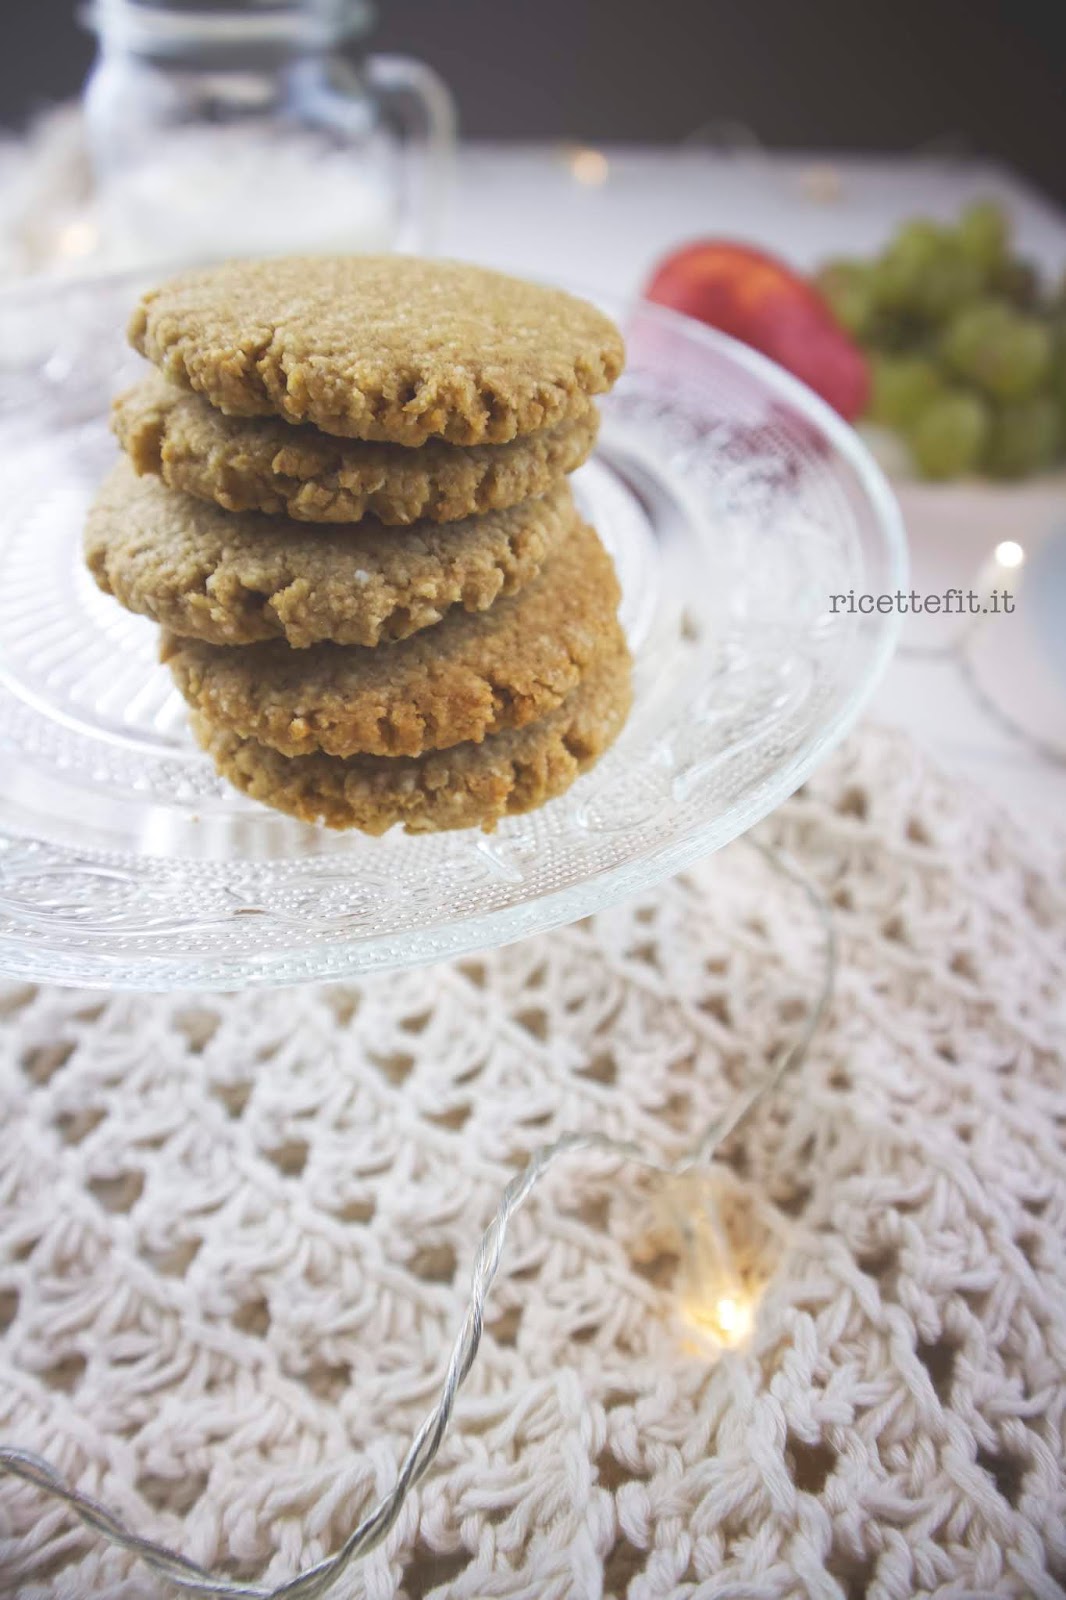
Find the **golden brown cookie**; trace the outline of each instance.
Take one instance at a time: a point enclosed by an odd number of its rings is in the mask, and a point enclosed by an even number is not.
[[[616,645],[619,589],[610,557],[591,528],[579,522],[538,576],[526,589],[477,615],[453,610],[436,626],[403,641],[371,649],[324,644],[293,652],[282,640],[231,649],[164,634],[163,654],[185,699],[212,724],[296,757],[319,749],[339,757],[361,754],[414,756],[533,722],[561,703],[592,663]]]
[[[105,481],[88,516],[84,538],[85,559],[99,587],[132,611],[151,617],[175,633],[220,645],[237,645],[281,637],[298,650],[324,641],[373,647],[383,640],[403,639],[437,622],[454,604],[476,613],[535,578],[545,557],[580,525],[565,481],[545,497],[499,512],[450,524],[423,523],[396,534],[375,527],[317,528],[255,513],[231,514],[210,503],[168,490],[157,478],[138,478],[130,464],[122,460]]]
[[[528,811],[559,795],[606,750],[622,729],[631,699],[629,656],[619,630],[617,646],[600,659],[561,705],[533,724],[416,758],[361,756],[344,759],[320,753],[292,758],[226,730],[217,729],[203,716],[192,717],[196,735],[222,775],[251,797],[308,822],[320,821],[335,829],[356,828],[377,835],[400,822],[409,834],[478,826],[490,832],[501,817]]]
[[[433,437],[464,446],[504,442],[585,412],[590,396],[608,390],[623,366],[624,343],[612,322],[590,304],[560,291],[462,263],[397,256],[352,256],[233,261],[183,274],[144,295],[129,324],[130,342],[170,378],[204,395],[215,407],[236,416],[278,416],[343,436],[419,447]]]
[[[508,507],[547,492],[560,477],[575,470],[591,453],[598,427],[598,413],[591,403],[582,414],[508,443],[464,448],[437,440],[413,450],[400,445],[338,439],[309,426],[297,426],[274,418],[232,418],[153,371],[114,403],[113,430],[139,473],[160,475],[170,487],[214,501],[230,511],[259,511],[316,523],[354,523],[368,515],[387,525],[407,526],[419,520],[447,522]]]

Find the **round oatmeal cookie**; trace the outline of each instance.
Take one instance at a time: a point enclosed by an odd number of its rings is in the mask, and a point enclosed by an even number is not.
[[[113,429],[138,472],[160,476],[168,486],[215,502],[233,512],[254,510],[314,523],[355,523],[368,515],[389,526],[407,526],[422,519],[442,523],[506,508],[543,494],[587,459],[595,442],[599,420],[595,405],[547,429],[500,444],[463,448],[436,439],[415,450],[401,445],[338,439],[308,425],[297,426],[275,418],[231,417],[153,371],[114,403]]]
[[[590,396],[608,390],[624,365],[624,343],[614,324],[593,306],[566,293],[467,264],[392,255],[237,260],[183,274],[144,295],[129,324],[129,341],[171,379],[202,394],[225,413],[240,416],[278,416],[341,436],[418,446],[435,437],[463,446],[505,442],[584,413]]]
[[[213,726],[203,714],[192,717],[195,734],[223,776],[249,796],[310,823],[380,834],[399,822],[409,834],[479,826],[491,832],[501,817],[528,811],[559,795],[609,747],[623,726],[631,700],[629,655],[618,628],[615,643],[561,705],[533,724],[416,758],[361,756],[344,759],[321,753],[289,758],[255,741]]]
[[[545,496],[505,511],[450,524],[419,523],[399,534],[375,528],[317,528],[255,513],[229,514],[213,504],[168,490],[157,478],[138,478],[131,464],[122,460],[105,481],[89,513],[84,534],[85,560],[99,587],[131,611],[151,617],[176,634],[218,645],[244,645],[280,637],[290,648],[305,649],[323,641],[368,647],[405,638],[438,622],[454,605],[472,613],[486,610],[499,596],[513,594],[537,576],[544,558],[580,526],[566,482]]]
[[[362,754],[415,756],[535,721],[564,701],[590,665],[616,644],[619,590],[612,562],[592,529],[580,522],[526,589],[477,615],[453,610],[437,626],[401,642],[372,649],[324,644],[293,652],[283,640],[232,649],[164,634],[163,654],[185,699],[214,725],[256,740],[292,757],[320,750],[339,757]]]

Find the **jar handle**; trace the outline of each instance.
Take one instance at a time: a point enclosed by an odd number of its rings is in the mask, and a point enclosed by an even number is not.
[[[431,249],[436,243],[446,207],[456,135],[455,107],[451,93],[439,75],[424,63],[402,55],[382,54],[369,56],[364,63],[365,79],[384,104],[392,107],[403,141],[404,178],[400,217],[396,243],[401,250]]]

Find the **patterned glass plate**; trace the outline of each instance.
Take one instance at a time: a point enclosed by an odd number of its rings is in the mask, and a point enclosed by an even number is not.
[[[888,659],[896,621],[832,608],[832,594],[892,591],[906,583],[900,517],[883,479],[852,432],[803,388],[754,354],[686,320],[644,305],[607,306],[627,333],[629,367],[607,401],[598,454],[574,479],[583,508],[614,554],[624,588],[623,617],[636,657],[634,710],[618,745],[568,793],[534,815],[506,820],[495,832],[371,838],[300,825],[239,796],[218,779],[187,733],[183,705],[157,661],[155,628],[97,592],[79,560],[86,503],[116,451],[106,426],[109,396],[138,370],[121,334],[139,285],[127,278],[17,291],[0,298],[0,972],[32,979],[135,988],[226,987],[330,978],[468,952],[576,918],[643,887],[730,841],[786,798],[851,723]]]

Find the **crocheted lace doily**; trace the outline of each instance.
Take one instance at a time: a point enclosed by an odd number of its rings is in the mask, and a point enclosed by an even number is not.
[[[517,1218],[490,1306],[486,1338],[436,1467],[407,1504],[388,1544],[340,1584],[341,1596],[746,1597],[1061,1596],[1066,1579],[1066,1097],[1061,1050],[1066,876],[1061,848],[1025,836],[933,772],[900,737],[866,729],[767,825],[831,899],[842,943],[831,1019],[806,1060],[727,1145],[728,1166],[790,1222],[746,1347],[714,1358],[677,1321],[676,1252],[639,1179],[601,1159],[557,1170]],[[638,902],[476,960],[349,985],[216,999],[0,989],[0,1437],[36,1450],[137,1528],[229,1573],[275,1584],[333,1548],[384,1488],[434,1394],[465,1297],[471,1253],[505,1183],[535,1145],[567,1129],[598,1127],[670,1156],[768,1060],[808,1007],[819,976],[819,928],[811,910],[741,844]],[[0,1593],[143,1600],[171,1592],[26,1486],[0,1479]]]

